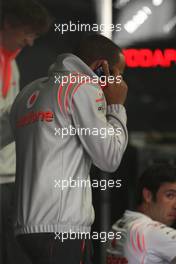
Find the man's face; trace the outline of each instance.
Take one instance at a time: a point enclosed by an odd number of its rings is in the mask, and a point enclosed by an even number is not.
[[[176,221],[176,182],[174,183],[164,183],[159,189],[156,196],[156,201],[153,201],[153,199],[151,199],[150,208],[150,215],[154,221],[155,220],[158,221],[167,225],[170,226]]]
[[[5,24],[5,26],[3,30],[3,37],[2,42],[3,40],[3,46],[7,49],[11,51],[15,51],[17,49],[21,49],[28,45],[31,46],[33,45],[34,41],[38,36],[37,33],[36,33],[28,27],[24,26],[16,27],[14,27],[9,24]]]

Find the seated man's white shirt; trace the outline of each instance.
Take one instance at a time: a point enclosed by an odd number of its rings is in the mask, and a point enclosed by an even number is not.
[[[176,230],[158,222],[154,221],[147,216],[141,213],[129,211],[127,210],[124,214],[124,216],[113,225],[112,228],[114,232],[121,232],[121,239],[119,240],[115,239],[108,242],[108,246],[107,253],[108,253],[107,262],[108,264],[115,263],[122,264],[120,263],[137,264],[152,264],[159,263],[161,264],[176,263]]]

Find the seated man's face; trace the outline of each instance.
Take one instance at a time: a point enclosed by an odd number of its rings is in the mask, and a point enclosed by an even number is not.
[[[173,225],[173,224],[176,220],[176,182],[174,183],[166,183],[162,184],[157,193],[156,197],[156,201],[151,201],[150,211],[150,215],[152,218],[152,219],[160,222],[165,224],[169,226]]]

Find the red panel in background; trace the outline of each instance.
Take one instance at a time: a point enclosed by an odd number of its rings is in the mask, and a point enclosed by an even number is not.
[[[158,49],[154,50],[148,49],[135,49],[131,48],[129,49],[124,49],[123,52],[125,56],[126,62],[127,67],[136,68],[136,67],[147,68],[159,67],[166,68],[171,67],[173,63],[176,63],[176,49],[168,49],[162,50]]]

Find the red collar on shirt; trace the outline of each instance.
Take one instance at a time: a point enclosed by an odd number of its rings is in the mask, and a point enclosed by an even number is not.
[[[18,49],[14,51],[9,51],[1,47],[0,48],[0,64],[2,76],[2,96],[5,98],[11,86],[12,71],[11,66],[11,61],[16,58],[16,57],[20,51],[20,49]]]

